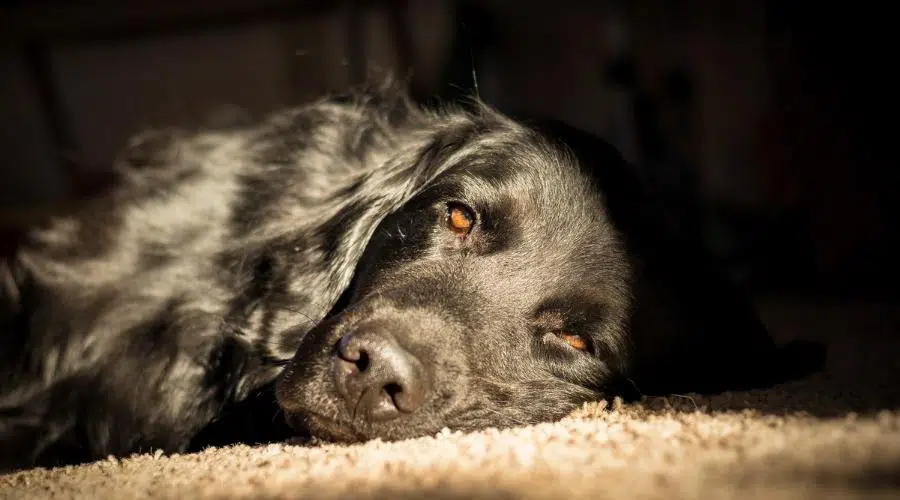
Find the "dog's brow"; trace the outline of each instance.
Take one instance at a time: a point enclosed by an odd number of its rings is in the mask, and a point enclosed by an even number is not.
[[[569,322],[583,322],[603,313],[607,306],[599,297],[595,297],[591,294],[585,294],[573,292],[554,295],[547,298],[535,309],[534,317],[563,317]]]
[[[529,184],[525,170],[517,168],[504,160],[498,159],[493,162],[480,159],[464,168],[455,170],[442,180],[445,185],[452,186],[459,196],[469,197],[477,199],[486,199],[493,196],[499,192],[517,193],[520,197],[534,188]]]

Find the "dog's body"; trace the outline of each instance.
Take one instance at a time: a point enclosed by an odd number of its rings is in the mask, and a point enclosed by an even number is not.
[[[139,138],[116,165],[123,177],[116,189],[75,214],[33,231],[12,260],[0,264],[0,441],[9,462],[26,463],[56,455],[86,459],[147,449],[182,450],[225,409],[277,379],[278,400],[291,422],[317,436],[342,440],[411,438],[444,428],[469,429],[556,420],[585,401],[605,397],[623,380],[645,393],[713,390],[771,384],[785,375],[780,355],[751,310],[704,264],[701,252],[660,219],[628,166],[605,144],[554,123],[529,128],[487,109],[430,113],[411,105],[401,92],[377,91],[275,114],[260,124],[219,131],[153,133]]]

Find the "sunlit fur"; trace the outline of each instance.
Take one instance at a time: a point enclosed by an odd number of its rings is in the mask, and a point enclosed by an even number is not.
[[[465,429],[531,423],[559,418],[585,401],[609,395],[614,380],[626,380],[646,392],[688,373],[722,386],[735,374],[766,363],[775,349],[749,309],[732,297],[664,227],[650,224],[651,204],[631,180],[630,168],[612,151],[590,158],[578,155],[574,144],[476,103],[471,109],[422,110],[389,85],[277,113],[256,124],[225,129],[152,131],[135,138],[114,166],[121,178],[113,192],[32,232],[14,257],[0,263],[0,336],[0,445],[8,461],[26,465],[49,455],[87,459],[157,448],[178,452],[231,405],[278,379],[278,398],[292,422],[326,438],[349,440],[419,436],[447,427]],[[380,425],[354,419],[336,397],[328,368],[335,341],[348,329],[367,321],[389,322],[393,333],[429,367],[435,388],[424,406],[412,415]],[[448,200],[470,203],[482,219],[464,239],[442,225]],[[554,321],[591,342],[583,353],[548,333]],[[698,345],[728,361],[687,361],[685,353],[704,359]],[[702,368],[710,363],[729,376]]]

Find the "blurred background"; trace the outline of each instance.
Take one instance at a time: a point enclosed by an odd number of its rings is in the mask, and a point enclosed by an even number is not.
[[[477,93],[495,107],[556,117],[606,138],[642,169],[674,209],[696,225],[735,280],[754,291],[876,297],[896,295],[898,271],[896,154],[888,149],[893,139],[897,91],[892,21],[885,6],[776,0],[494,1],[409,0],[405,1],[167,0],[4,1],[0,13],[0,235],[9,235],[47,211],[93,192],[105,183],[111,161],[130,135],[148,127],[226,123],[303,102],[390,72],[409,81],[417,100],[451,101]]]

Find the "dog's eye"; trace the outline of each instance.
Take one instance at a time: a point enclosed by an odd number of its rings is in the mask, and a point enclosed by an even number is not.
[[[566,332],[559,332],[558,334],[559,338],[569,344],[572,348],[577,350],[586,352],[589,350],[589,346],[588,342],[586,338],[580,335],[570,334]]]
[[[471,230],[475,221],[475,217],[471,209],[459,203],[450,203],[447,210],[446,223],[449,229],[461,236],[467,235]]]

